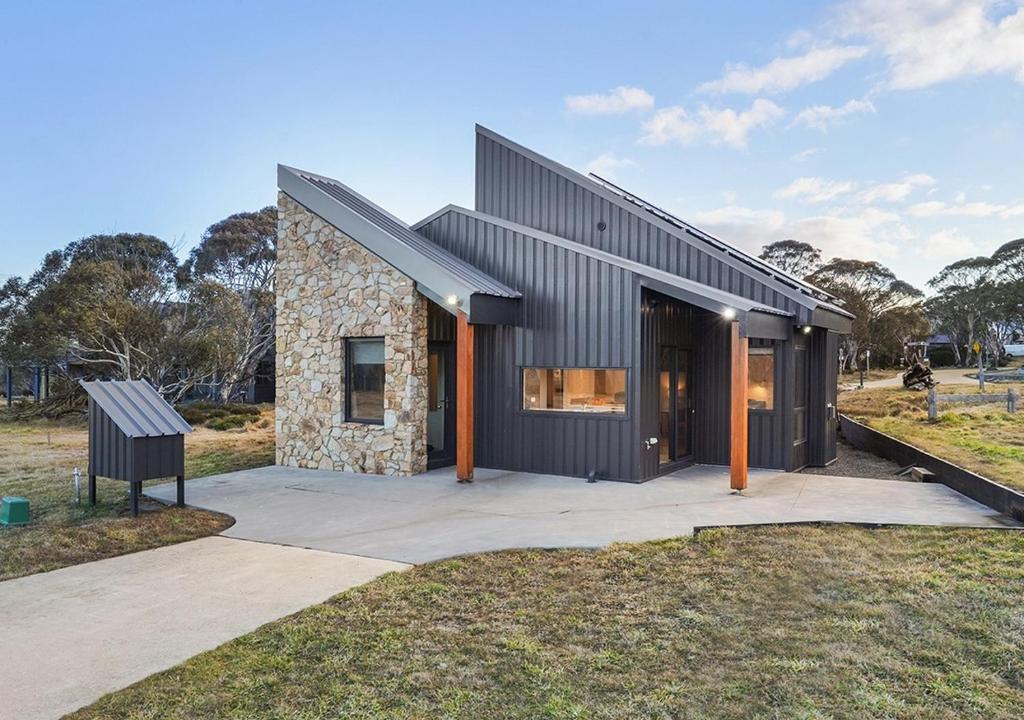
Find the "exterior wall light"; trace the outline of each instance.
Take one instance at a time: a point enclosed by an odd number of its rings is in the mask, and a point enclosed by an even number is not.
[[[813,328],[809,325],[805,325],[802,329],[803,334],[810,334]]]
[[[455,306],[459,304],[459,299],[457,295],[452,294],[452,295],[447,296],[446,300],[447,304],[451,306]]]
[[[722,316],[727,320],[734,320],[736,317],[736,310],[732,308],[727,308],[722,312]]]

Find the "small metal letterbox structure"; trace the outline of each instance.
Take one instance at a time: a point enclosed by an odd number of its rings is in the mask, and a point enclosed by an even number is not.
[[[88,392],[89,438],[89,502],[96,503],[96,476],[129,481],[132,513],[138,515],[142,480],[174,477],[177,482],[177,506],[184,506],[184,434],[193,429],[146,381],[82,381],[81,386]]]

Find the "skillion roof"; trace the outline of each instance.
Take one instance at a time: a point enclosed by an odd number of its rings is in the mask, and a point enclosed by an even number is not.
[[[521,297],[519,292],[498,281],[417,233],[400,220],[337,180],[283,165],[278,165],[278,186],[285,193],[415,281],[420,291],[451,312],[457,312],[446,300],[452,295],[459,299],[458,308],[467,313],[472,321],[486,322],[494,304],[483,300],[478,303],[477,318],[473,314],[474,300],[484,296],[512,302]],[[486,307],[488,312],[480,312]]]
[[[757,327],[762,333],[766,327],[772,327],[772,335],[759,335],[765,337],[775,336],[787,337],[790,314],[776,308],[637,262],[606,251],[494,216],[454,205],[449,205],[413,225],[414,229],[422,228],[449,214],[455,214],[470,218],[523,235],[626,270],[639,277],[644,286],[704,309],[717,313],[734,312],[744,326]],[[768,320],[765,316],[784,319],[788,322],[781,324]]]
[[[127,438],[176,435],[191,432],[192,428],[156,391],[148,382],[138,381],[81,381],[80,384],[90,397],[110,418]]]
[[[642,217],[682,241],[706,250],[730,266],[768,285],[813,313],[817,323],[845,332],[849,332],[849,322],[854,316],[836,304],[837,298],[820,289],[736,248],[617,186],[596,176],[587,176],[515,142],[484,126],[476,125],[476,133],[493,141],[584,188],[631,214]]]

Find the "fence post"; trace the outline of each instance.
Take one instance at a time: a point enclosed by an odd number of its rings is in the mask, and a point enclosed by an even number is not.
[[[932,387],[928,389],[928,420],[937,420],[937,404],[936,389]]]
[[[1010,388],[1007,392],[1007,400],[1008,412],[1012,414],[1016,412],[1016,407],[1018,395],[1014,389]]]

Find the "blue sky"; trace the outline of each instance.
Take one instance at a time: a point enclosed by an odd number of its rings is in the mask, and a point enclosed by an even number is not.
[[[339,178],[411,223],[448,202],[472,205],[473,123],[483,124],[578,170],[593,169],[747,250],[790,236],[822,247],[826,255],[878,259],[919,286],[952,259],[984,253],[1024,233],[1024,7],[1020,2],[859,0],[849,3],[560,3],[279,2],[49,2],[7,4],[0,33],[0,211],[2,215],[0,277],[34,271],[44,252],[92,232],[149,232],[188,250],[206,227],[227,214],[275,203],[275,163],[282,162]]]

